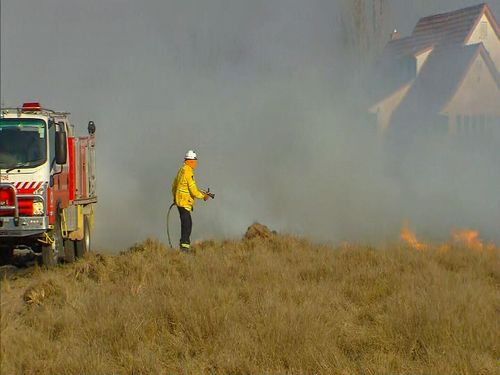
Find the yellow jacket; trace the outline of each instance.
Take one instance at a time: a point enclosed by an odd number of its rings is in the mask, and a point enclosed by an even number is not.
[[[205,194],[198,190],[194,178],[193,170],[188,164],[184,164],[179,170],[172,184],[172,193],[174,201],[177,206],[185,208],[189,211],[193,211],[194,200],[195,198],[202,199],[204,198]]]

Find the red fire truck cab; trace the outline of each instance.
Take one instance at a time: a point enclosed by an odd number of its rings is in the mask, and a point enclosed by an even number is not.
[[[72,261],[90,251],[94,211],[94,206],[97,202],[95,166],[95,124],[91,121],[88,125],[88,135],[83,137],[75,136],[74,127],[69,120],[69,113],[54,111],[42,108],[39,103],[26,103],[20,108],[0,108],[0,257],[9,258],[16,248],[29,248],[40,255],[44,265],[49,266],[56,264],[58,260]]]

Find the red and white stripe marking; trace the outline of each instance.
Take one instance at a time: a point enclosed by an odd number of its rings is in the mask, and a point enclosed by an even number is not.
[[[18,193],[25,194],[31,194],[42,186],[43,182],[38,182],[34,181],[36,182],[18,182],[14,184],[15,187],[18,191]]]

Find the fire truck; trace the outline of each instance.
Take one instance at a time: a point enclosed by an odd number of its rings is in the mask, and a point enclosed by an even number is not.
[[[91,235],[94,219],[94,207],[97,202],[95,164],[95,124],[90,120],[87,136],[76,136],[74,127],[69,121],[69,113],[43,109],[39,103],[25,103],[19,108],[0,108],[0,256],[5,259],[10,259],[15,249],[28,249],[38,254],[43,265],[50,267],[61,261],[71,262],[91,250]]]

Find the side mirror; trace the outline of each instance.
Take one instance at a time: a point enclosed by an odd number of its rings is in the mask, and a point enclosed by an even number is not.
[[[94,122],[93,121],[89,121],[88,126],[88,131],[89,135],[94,135],[96,131],[96,127]]]
[[[58,165],[62,165],[66,163],[67,157],[67,151],[66,132],[62,131],[57,131],[56,133],[55,142],[56,162]]]

